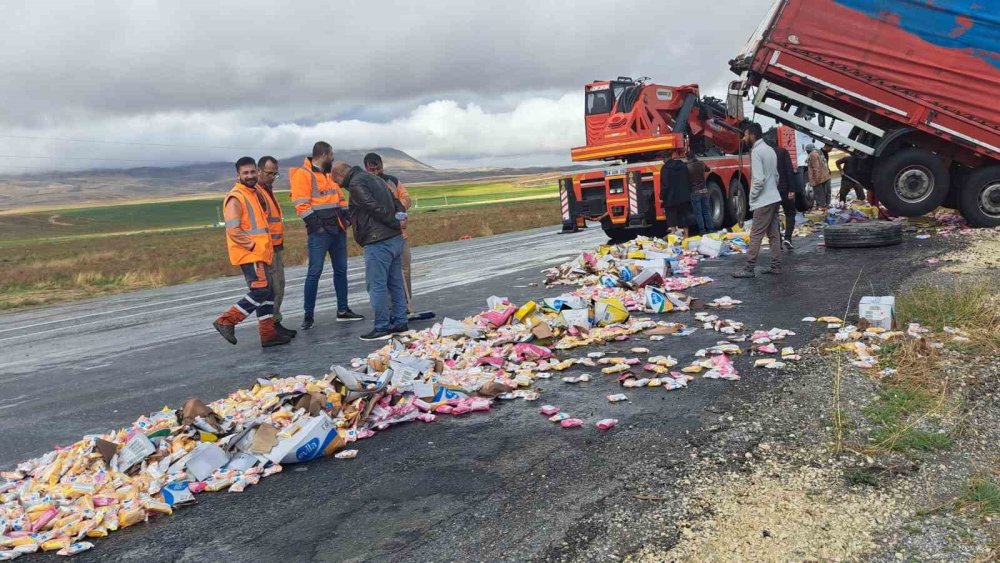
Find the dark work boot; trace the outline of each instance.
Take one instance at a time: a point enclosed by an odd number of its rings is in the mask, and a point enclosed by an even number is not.
[[[234,345],[238,343],[235,335],[235,328],[237,324],[246,318],[246,315],[236,307],[232,307],[212,323],[213,327],[230,343]]]
[[[267,348],[287,344],[291,342],[291,338],[286,336],[279,335],[276,330],[273,318],[259,320],[258,325],[261,344],[262,348]]]
[[[276,321],[274,324],[276,330],[278,334],[290,338],[295,338],[297,335],[297,331],[283,326],[281,323]]]

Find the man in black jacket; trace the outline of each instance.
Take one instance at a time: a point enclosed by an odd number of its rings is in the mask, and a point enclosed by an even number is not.
[[[785,230],[782,242],[783,247],[790,251],[794,248],[791,241],[794,230],[797,211],[795,200],[797,196],[801,196],[801,190],[796,177],[795,170],[788,151],[776,143],[776,134],[773,136],[767,135],[766,141],[774,150],[777,158],[778,178],[778,188],[781,198],[781,204],[785,217]]]
[[[402,273],[403,231],[406,221],[406,214],[402,206],[393,196],[384,180],[356,166],[352,167],[344,162],[336,162],[330,174],[334,181],[349,192],[349,208],[352,219],[355,239],[364,249],[366,284],[374,314],[374,329],[369,333],[361,336],[361,340],[381,340],[389,338],[395,333],[407,331],[407,304]]]

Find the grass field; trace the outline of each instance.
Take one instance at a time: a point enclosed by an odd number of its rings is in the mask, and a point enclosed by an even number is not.
[[[53,225],[46,219],[52,214],[0,215],[0,311],[236,274],[238,270],[230,265],[226,256],[223,229],[198,227],[212,222],[213,201],[190,200],[174,202],[118,206],[59,211],[58,221],[69,225]],[[410,239],[413,246],[457,240],[465,236],[477,237],[557,224],[559,220],[559,204],[556,198],[534,201],[473,205],[416,212],[410,220]],[[306,263],[305,232],[301,223],[292,213],[286,224],[286,264],[299,265]],[[179,227],[195,228],[131,234],[114,234],[155,228],[175,229]],[[360,248],[351,241],[349,248],[351,255],[360,254]],[[196,212],[206,215],[205,219],[189,217]],[[106,234],[95,238],[94,233]]]
[[[112,233],[132,233],[140,231],[196,228],[214,225],[221,220],[221,195],[217,198],[188,198],[171,201],[84,207],[58,210],[0,214],[0,250],[6,246]],[[417,211],[457,205],[473,205],[514,198],[518,199],[556,197],[558,192],[555,184],[524,186],[509,182],[467,183],[429,185],[415,185],[409,188]],[[294,221],[296,216],[288,194],[278,192],[278,199],[288,221]]]

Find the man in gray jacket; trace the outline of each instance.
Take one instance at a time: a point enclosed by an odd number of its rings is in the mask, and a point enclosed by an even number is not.
[[[778,188],[778,172],[776,152],[763,141],[762,128],[758,123],[751,123],[744,131],[744,142],[751,146],[751,187],[749,197],[749,206],[753,213],[753,217],[747,262],[745,268],[732,274],[736,278],[755,278],[755,265],[763,238],[767,235],[771,253],[771,265],[762,273],[771,274],[781,274],[781,236],[778,210],[780,206],[781,198]]]

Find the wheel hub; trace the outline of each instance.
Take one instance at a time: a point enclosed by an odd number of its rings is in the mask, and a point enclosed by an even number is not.
[[[988,215],[993,216],[1000,216],[1000,182],[995,182],[986,186],[980,195],[979,201],[981,210]]]
[[[894,183],[894,189],[897,195],[903,200],[910,203],[917,203],[927,198],[934,191],[934,178],[932,173],[926,168],[918,166],[912,166],[901,171],[897,176]]]

